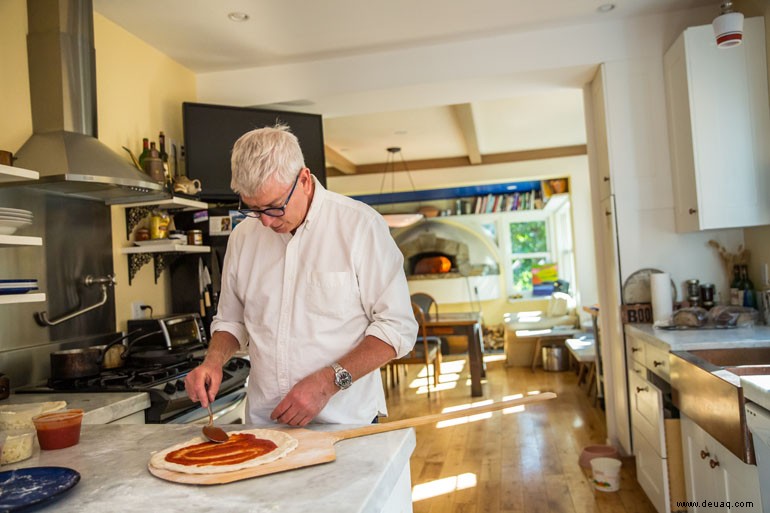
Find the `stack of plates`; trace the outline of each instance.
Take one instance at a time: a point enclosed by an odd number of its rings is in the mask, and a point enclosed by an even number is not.
[[[38,288],[37,279],[7,279],[1,280],[0,278],[0,295],[15,294],[20,294],[39,289]]]
[[[13,234],[20,228],[30,225],[32,222],[33,216],[31,211],[11,208],[4,208],[0,207],[0,234],[9,235]]]

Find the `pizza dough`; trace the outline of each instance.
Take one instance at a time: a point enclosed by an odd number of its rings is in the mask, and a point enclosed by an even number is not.
[[[154,454],[149,461],[151,466],[160,469],[189,474],[216,474],[256,467],[282,458],[297,447],[298,441],[293,437],[282,431],[263,429],[256,429],[232,432],[227,432],[233,442],[229,441],[223,444],[216,444],[208,443],[201,437],[197,437],[182,443],[170,447]],[[243,449],[234,445],[240,438],[247,439],[235,435],[252,435],[258,440],[268,440],[275,444],[275,448],[266,453],[232,464],[215,464],[205,463],[207,452],[211,451],[220,454],[226,459],[228,451],[232,457],[243,452]],[[202,443],[200,450],[193,450],[188,454],[184,454],[184,457],[193,461],[197,458],[201,459],[201,464],[183,464],[171,462],[166,459],[172,453],[176,454],[185,453],[184,449],[193,447]]]

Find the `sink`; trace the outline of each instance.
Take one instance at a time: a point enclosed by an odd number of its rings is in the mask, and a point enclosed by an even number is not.
[[[672,351],[670,355],[670,372],[673,402],[676,407],[744,462],[754,464],[754,451],[746,422],[744,406],[745,400],[739,376],[770,374],[770,347],[747,347],[678,351]]]

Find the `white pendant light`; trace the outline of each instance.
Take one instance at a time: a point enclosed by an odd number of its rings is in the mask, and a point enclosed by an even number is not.
[[[744,18],[743,14],[732,10],[732,1],[728,0],[722,2],[721,7],[721,14],[713,20],[712,24],[718,48],[728,48],[740,45],[742,41],[743,33],[743,22]]]
[[[390,172],[392,186],[395,190],[395,155],[398,154],[401,160],[402,166],[408,177],[413,191],[416,191],[411,175],[405,161],[400,147],[387,147],[388,156],[380,187],[380,195],[382,194],[386,178]],[[420,213],[381,213],[390,228],[402,228],[410,226],[420,221],[425,217]]]

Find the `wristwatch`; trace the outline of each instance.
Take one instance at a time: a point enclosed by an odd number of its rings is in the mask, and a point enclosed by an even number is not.
[[[330,364],[335,373],[334,383],[342,390],[349,388],[352,384],[353,379],[350,373],[337,363]]]

